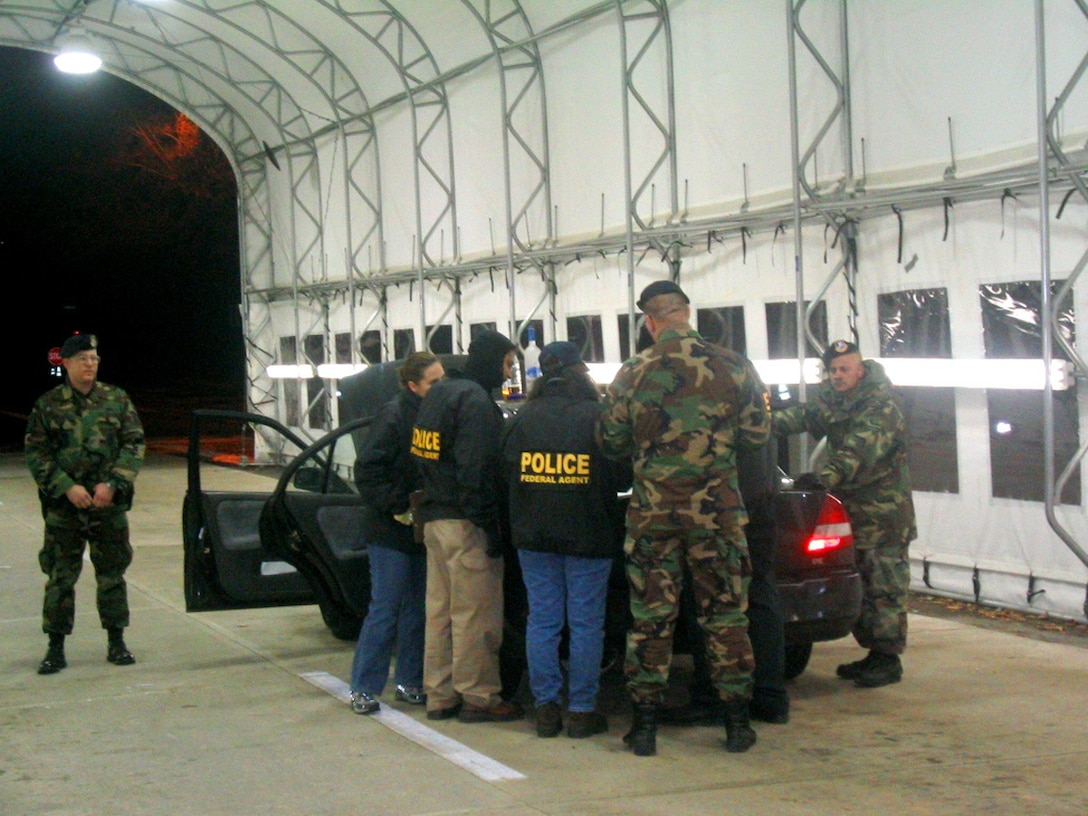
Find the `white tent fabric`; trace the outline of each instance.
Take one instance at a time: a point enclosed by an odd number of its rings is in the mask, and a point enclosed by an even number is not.
[[[252,403],[314,436],[335,418],[334,381],[287,382],[267,377],[270,363],[361,362],[359,338],[377,330],[385,358],[394,355],[396,333],[449,325],[454,351],[467,345],[472,325],[489,321],[515,332],[528,318],[542,320],[544,339],[566,338],[579,318],[600,329],[600,358],[618,363],[629,344],[620,326],[641,286],[676,272],[701,310],[740,308],[746,351],[757,360],[776,354],[770,304],[796,301],[799,268],[805,297],[825,302],[827,340],[855,333],[868,356],[879,356],[886,341],[880,310],[896,292],[941,291],[948,321],[947,357],[980,361],[994,342],[980,299],[981,287],[1076,278],[1088,247],[1085,140],[1088,136],[1088,87],[1079,84],[1088,40],[1088,11],[1076,0],[998,1],[666,0],[233,0],[5,0],[0,3],[0,44],[55,52],[59,35],[78,21],[99,48],[107,69],[160,96],[196,121],[226,152],[238,176],[243,252],[241,273]],[[931,456],[947,458],[954,485],[916,491],[920,536],[912,549],[915,584],[933,591],[1083,620],[1088,569],[1047,522],[1044,503],[1006,486],[999,435],[999,394],[955,387],[946,419],[953,433]],[[1076,543],[1087,541],[1085,480],[1077,463],[1074,502],[1056,508],[1057,519]],[[1039,178],[1040,109],[1054,113],[1047,186]],[[1077,284],[1067,305],[1076,335],[1085,336],[1085,286]],[[1070,436],[1077,448],[1086,408],[1073,396]],[[857,256],[842,251],[855,231]]]

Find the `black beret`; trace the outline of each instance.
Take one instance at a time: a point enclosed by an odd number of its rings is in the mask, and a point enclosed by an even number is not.
[[[679,285],[671,281],[657,281],[644,288],[637,303],[640,310],[646,312],[646,306],[650,300],[661,295],[670,294],[677,294],[681,296],[685,303],[691,303],[689,299],[679,286]]]
[[[832,360],[837,357],[854,353],[860,353],[858,346],[851,342],[841,339],[833,342],[827,347],[822,356],[823,364],[825,368],[830,366]]]
[[[96,336],[92,334],[77,334],[68,338],[64,343],[61,349],[61,358],[69,358],[80,352],[90,350],[96,350],[98,346],[98,342]]]

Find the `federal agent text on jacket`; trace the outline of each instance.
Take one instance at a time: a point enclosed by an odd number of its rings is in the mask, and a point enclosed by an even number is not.
[[[843,501],[851,520],[863,583],[863,608],[853,633],[861,646],[871,651],[864,660],[839,666],[838,675],[868,688],[898,681],[903,674],[898,656],[905,650],[907,629],[906,603],[909,581],[908,546],[917,535],[907,455],[908,447],[906,424],[882,365],[872,360],[863,360],[856,344],[840,340],[830,345],[823,356],[828,377],[807,404],[774,411],[775,434],[811,433],[818,439],[827,438],[827,458],[813,476]]]
[[[99,360],[97,339],[92,335],[73,335],[63,345],[61,355],[67,380],[38,399],[29,417],[25,442],[26,461],[39,489],[46,531],[38,562],[47,577],[43,606],[43,628],[51,644],[37,671],[48,675],[65,668],[64,638],[74,630],[75,586],[82,569],[84,549],[88,544],[97,582],[96,601],[101,624],[108,632],[107,660],[117,665],[130,665],[135,659],[124,643],[123,631],[130,621],[124,573],[133,558],[126,512],[132,504],[135,480],[142,464],[145,450],[144,431],[133,403],[124,390],[97,381]]]

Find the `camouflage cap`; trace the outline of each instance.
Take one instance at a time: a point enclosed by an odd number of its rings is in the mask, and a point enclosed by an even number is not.
[[[60,355],[62,359],[70,358],[83,351],[92,350],[96,350],[98,346],[98,342],[96,336],[92,334],[75,334],[67,339],[62,346]]]
[[[841,339],[833,342],[826,348],[822,356],[822,361],[825,368],[830,366],[832,360],[837,357],[854,353],[860,353],[858,346],[850,341]]]
[[[668,294],[677,294],[681,296],[685,303],[690,303],[690,299],[674,281],[657,281],[644,288],[637,303],[638,308],[645,312],[648,302],[661,295]]]

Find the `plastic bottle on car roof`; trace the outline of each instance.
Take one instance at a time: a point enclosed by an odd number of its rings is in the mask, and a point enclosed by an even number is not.
[[[528,343],[523,353],[525,362],[525,391],[527,394],[534,381],[541,376],[540,360],[541,350],[536,342],[535,328],[531,325],[528,329]]]

